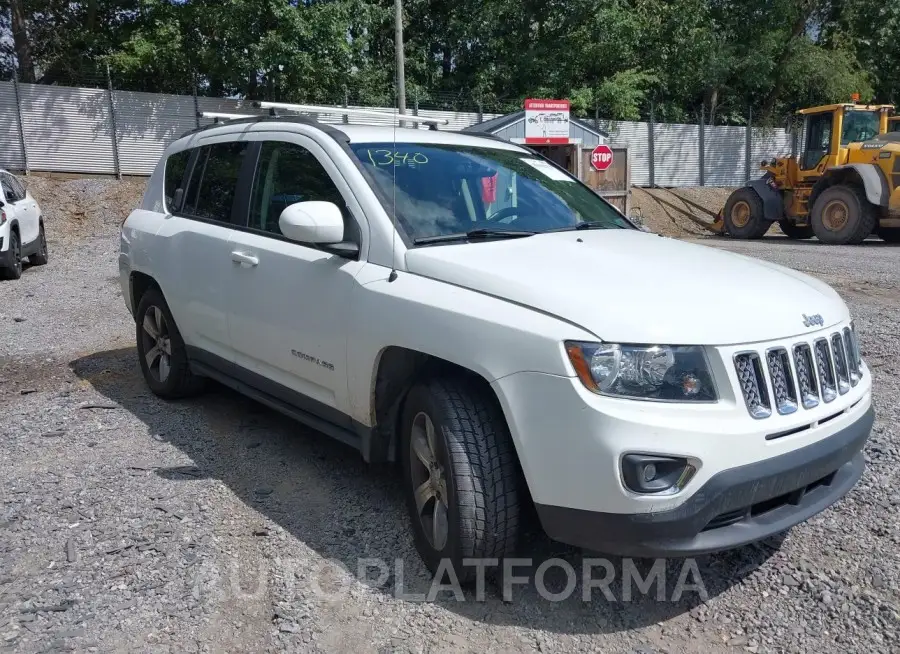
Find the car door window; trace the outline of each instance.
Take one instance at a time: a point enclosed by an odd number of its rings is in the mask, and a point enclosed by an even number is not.
[[[248,149],[248,142],[227,142],[202,147],[195,162],[183,211],[188,216],[224,222],[231,222],[232,207],[234,200],[241,168]]]
[[[356,225],[338,189],[324,168],[310,151],[300,145],[275,141],[267,141],[262,144],[259,160],[253,183],[248,227],[277,235],[282,235],[279,225],[279,219],[283,210],[291,204],[304,201],[327,201],[336,204],[340,209],[344,218],[346,239],[355,241]]]

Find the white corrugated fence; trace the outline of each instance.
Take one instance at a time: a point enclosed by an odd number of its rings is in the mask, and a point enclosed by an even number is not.
[[[192,128],[213,122],[196,116],[196,111],[263,113],[238,100],[163,94],[13,83],[0,81],[0,167],[19,170],[127,175],[150,175],[165,145]],[[748,179],[747,160],[750,164],[749,177],[759,177],[758,165],[761,159],[791,154],[791,137],[782,129],[751,129],[749,159],[747,151],[747,127],[716,126],[703,128],[703,157],[700,151],[700,129],[699,125],[655,123],[651,139],[649,123],[605,120],[600,126],[609,133],[612,146],[628,146],[632,157],[632,184],[636,186],[698,186],[739,186]],[[420,110],[418,116],[450,120],[446,129],[459,130],[501,114]],[[347,122],[394,124],[389,120],[354,117]],[[338,124],[345,120],[338,115],[320,115],[321,122]],[[396,114],[395,108],[367,107]],[[704,174],[701,181],[701,160]]]

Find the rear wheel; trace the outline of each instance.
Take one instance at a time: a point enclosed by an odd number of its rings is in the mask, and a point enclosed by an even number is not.
[[[810,217],[814,233],[820,241],[830,244],[858,244],[871,234],[876,224],[877,218],[875,210],[866,198],[863,190],[856,186],[836,185],[827,188],[818,196],[814,203]]]
[[[136,329],[137,351],[142,372],[146,382],[153,393],[163,398],[172,399],[193,395],[203,389],[205,379],[191,372],[184,342],[161,292],[154,287],[143,293],[136,315]]]
[[[736,238],[745,239],[759,239],[768,231],[771,223],[765,220],[763,202],[759,195],[752,188],[742,187],[733,192],[726,203],[723,217],[726,233]]]
[[[900,228],[893,227],[891,228],[881,227],[876,230],[877,235],[886,242],[891,243],[900,243]]]
[[[448,378],[425,381],[411,389],[405,401],[401,425],[401,456],[405,491],[416,548],[428,568],[435,573],[449,564],[462,584],[473,580],[476,568],[462,564],[464,559],[503,558],[513,554],[519,537],[520,475],[508,428],[499,407],[487,391],[463,379]]]
[[[0,268],[0,273],[5,279],[16,280],[20,278],[22,273],[22,266],[21,245],[18,232],[11,230],[8,256],[10,263],[9,267]]]
[[[48,264],[49,256],[44,227],[41,223],[39,233],[39,247],[38,251],[30,256],[29,259],[32,265],[39,266]]]
[[[809,225],[799,225],[787,219],[783,219],[779,221],[779,226],[782,231],[788,238],[796,240],[802,240],[812,238],[815,234],[813,228]]]

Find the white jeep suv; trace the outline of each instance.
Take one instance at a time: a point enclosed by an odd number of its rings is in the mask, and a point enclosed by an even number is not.
[[[22,275],[22,259],[28,256],[31,265],[45,265],[48,261],[48,252],[41,209],[36,201],[18,178],[5,170],[0,169],[0,278],[17,279]]]
[[[527,148],[489,137],[428,130],[323,124],[301,117],[253,117],[193,130],[167,147],[149,182],[142,204],[121,227],[121,291],[136,321],[137,351],[147,385],[162,398],[195,393],[211,377],[358,449],[365,461],[399,463],[418,550],[432,570],[447,558],[464,580],[474,572],[462,559],[512,555],[525,511],[531,504],[549,537],[596,551],[639,556],[691,555],[736,547],[786,530],[831,505],[852,489],[864,470],[862,449],[873,424],[870,372],[862,360],[849,310],[834,290],[818,280],[783,267],[641,231],[588,187]]]

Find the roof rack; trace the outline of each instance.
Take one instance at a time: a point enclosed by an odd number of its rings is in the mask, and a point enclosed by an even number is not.
[[[355,109],[327,106],[297,104],[263,101],[254,101],[252,106],[263,109],[269,109],[271,115],[276,116],[279,109],[286,111],[301,113],[327,114],[343,116],[377,117],[398,122],[422,123],[429,126],[430,130],[437,130],[437,125],[448,125],[450,121],[445,119],[425,118],[418,116],[381,111],[370,109]]]
[[[223,120],[254,118],[259,116],[248,114],[242,114],[219,112],[215,112],[197,111],[197,117],[202,118],[213,119],[217,123]]]

